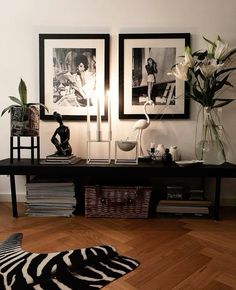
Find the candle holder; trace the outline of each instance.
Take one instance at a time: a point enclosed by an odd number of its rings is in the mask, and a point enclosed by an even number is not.
[[[115,164],[138,164],[138,142],[136,141],[115,141]],[[126,152],[130,152],[133,151],[134,158],[121,158],[119,153],[123,151],[122,157],[126,154],[127,156],[127,153],[123,153]]]
[[[88,140],[87,143],[87,164],[110,164],[111,160],[111,141],[109,140]],[[107,157],[103,158],[97,158],[94,156],[93,156],[92,152],[97,152],[102,148],[106,150],[103,150],[107,153]],[[97,146],[93,149],[93,145]],[[98,148],[99,147],[101,148]]]

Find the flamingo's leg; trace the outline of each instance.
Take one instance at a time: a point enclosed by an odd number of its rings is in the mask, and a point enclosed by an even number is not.
[[[144,130],[140,129],[139,140],[139,149],[140,147],[139,154],[140,156],[144,156],[143,150],[142,147],[142,131]]]

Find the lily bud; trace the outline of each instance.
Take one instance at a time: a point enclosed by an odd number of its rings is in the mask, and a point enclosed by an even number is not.
[[[191,68],[193,68],[195,63],[195,62],[192,56],[190,47],[186,47],[185,50],[185,59],[184,64]]]

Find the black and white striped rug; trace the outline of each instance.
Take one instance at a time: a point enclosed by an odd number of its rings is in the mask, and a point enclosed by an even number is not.
[[[135,269],[139,264],[137,261],[131,258],[119,255],[113,247],[109,245],[78,249],[52,253],[33,253],[22,250],[21,245],[23,234],[17,233],[12,235],[6,240],[0,243],[0,290],[56,290],[60,289],[67,290],[82,290],[99,289],[111,282]]]

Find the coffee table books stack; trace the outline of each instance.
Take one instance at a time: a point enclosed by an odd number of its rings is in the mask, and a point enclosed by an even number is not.
[[[64,156],[56,154],[52,154],[45,157],[47,158],[42,160],[41,159],[40,164],[74,164],[78,163],[81,159],[81,158],[76,156],[73,154],[72,154],[68,156]]]

